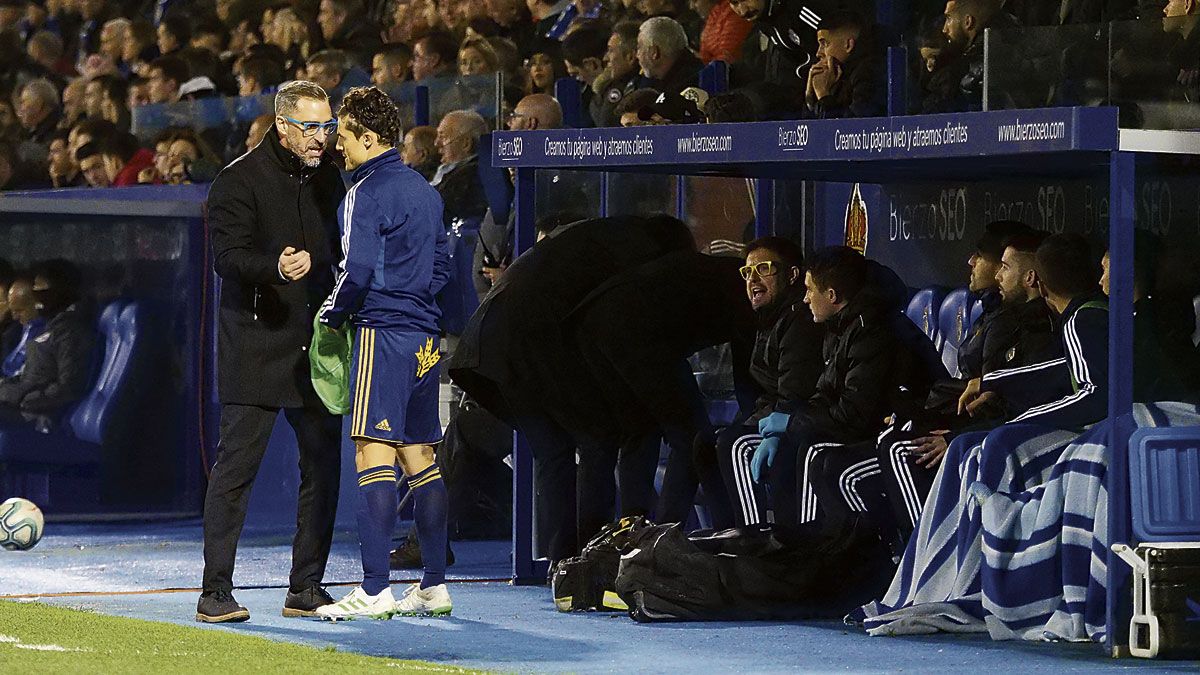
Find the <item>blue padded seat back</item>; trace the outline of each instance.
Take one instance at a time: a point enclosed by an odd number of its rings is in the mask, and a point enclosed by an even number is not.
[[[971,307],[969,319],[969,325],[974,326],[982,316],[984,309],[982,300],[976,300]]]
[[[929,339],[937,343],[937,313],[942,303],[945,294],[943,290],[935,287],[919,290],[909,302],[906,313],[909,318]]]
[[[139,333],[140,307],[135,301],[127,304],[117,301],[108,306],[101,315],[99,326],[104,348],[99,375],[90,392],[77,406],[70,419],[70,424],[75,436],[81,440],[99,445],[103,443],[122,392],[131,378],[131,364],[135,353],[140,347],[141,337]]]
[[[973,303],[974,297],[967,288],[960,288],[949,293],[942,302],[938,315],[938,335],[940,342],[940,353],[947,372],[958,378],[958,355],[960,346],[969,334],[972,325],[969,314]]]
[[[1200,541],[1200,427],[1164,427],[1137,429],[1129,440],[1130,502],[1135,536],[1139,542],[1170,541]]]

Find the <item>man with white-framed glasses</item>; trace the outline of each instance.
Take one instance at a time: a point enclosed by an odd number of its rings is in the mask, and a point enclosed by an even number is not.
[[[783,237],[764,237],[748,244],[745,264],[739,270],[759,326],[751,359],[750,373],[761,391],[752,410],[742,410],[738,420],[717,435],[715,450],[737,523],[750,536],[771,530],[768,514],[768,488],[776,515],[796,513],[795,457],[798,447],[782,438],[766,439],[759,431],[759,422],[776,412],[789,414],[814,394],[817,381],[823,369],[822,348],[824,330],[816,324],[803,300],[805,295],[803,252],[799,245]],[[764,450],[780,461],[772,462],[779,469],[771,475],[772,480],[755,480],[752,471],[753,457],[764,442]]]
[[[330,547],[339,486],[340,418],[329,414],[314,391],[309,374],[308,347],[312,340],[312,316],[332,289],[337,239],[337,210],[346,192],[339,170],[324,151],[336,136],[337,123],[324,90],[310,81],[284,83],[276,95],[274,124],[259,144],[224,169],[213,182],[207,202],[215,269],[221,280],[218,338],[218,395],[222,404],[217,459],[210,475],[204,510],[205,570],[196,619],[205,622],[246,621],[250,614],[232,596],[234,560],[252,485],[281,409],[296,434],[301,478],[298,505],[298,529],[293,542],[293,563],[283,615],[288,617],[315,616],[316,609],[333,601],[321,586]]]

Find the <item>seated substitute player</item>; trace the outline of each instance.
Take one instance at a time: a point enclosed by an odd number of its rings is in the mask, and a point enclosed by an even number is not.
[[[779,237],[766,237],[748,243],[745,264],[739,271],[745,280],[745,290],[759,323],[749,372],[762,391],[750,412],[740,421],[724,429],[716,438],[716,454],[729,495],[736,503],[735,513],[739,526],[761,528],[766,522],[766,485],[752,480],[748,464],[763,438],[757,431],[759,422],[774,412],[791,413],[815,393],[815,386],[824,366],[821,351],[824,332],[814,321],[803,299],[805,293],[802,249],[790,240]],[[778,461],[769,478],[775,510],[781,513],[795,513],[795,461]],[[795,447],[783,450],[794,458]]]
[[[402,131],[398,110],[383,92],[374,87],[351,89],[340,107],[337,145],[355,179],[338,214],[344,257],[334,289],[319,311],[319,323],[336,329],[349,318],[356,327],[351,377],[353,387],[351,437],[355,442],[360,493],[357,520],[364,574],[363,583],[339,602],[318,609],[317,615],[323,619],[388,618],[394,613],[448,615],[453,607],[445,585],[447,521],[447,492],[434,458],[434,445],[440,442],[438,321],[440,313],[434,299],[449,277],[448,245],[442,221],[443,204],[440,195],[417,173],[405,165],[396,149]],[[397,460],[403,470],[415,500],[416,527],[424,555],[424,575],[395,602],[389,584],[389,552],[397,505]]]

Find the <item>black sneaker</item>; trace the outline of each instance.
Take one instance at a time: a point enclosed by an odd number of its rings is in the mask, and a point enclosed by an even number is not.
[[[281,616],[289,618],[315,617],[317,608],[336,602],[319,584],[298,592],[288,591]]]
[[[389,567],[394,570],[407,569],[418,569],[423,567],[422,555],[418,539],[414,536],[409,536],[401,546],[391,552],[389,559]],[[453,565],[455,561],[454,554],[447,541],[447,567]]]
[[[247,621],[250,617],[248,610],[239,604],[230,591],[212,591],[202,593],[197,605],[196,621],[208,623],[240,622]]]

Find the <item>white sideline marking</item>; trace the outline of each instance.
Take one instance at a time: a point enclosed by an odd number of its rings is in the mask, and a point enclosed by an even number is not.
[[[86,652],[92,650],[77,648],[69,648],[58,645],[50,644],[30,644],[22,643],[19,638],[0,634],[0,643],[12,644],[16,648],[36,651],[55,652]]]

